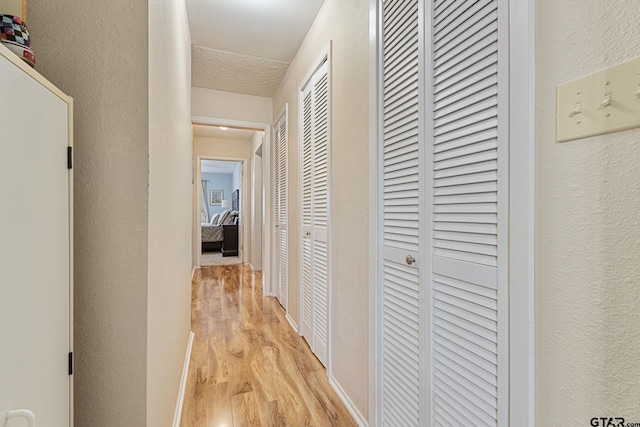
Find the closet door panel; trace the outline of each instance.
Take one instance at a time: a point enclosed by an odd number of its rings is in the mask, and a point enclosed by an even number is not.
[[[501,140],[501,127],[507,118],[500,116],[499,53],[498,31],[499,19],[498,0],[454,3],[446,7],[443,0],[432,1],[432,111],[433,123],[431,145],[433,155],[432,168],[433,219],[432,224],[432,360],[433,426],[455,425],[496,426],[500,423],[501,405],[507,405],[498,398],[509,382],[499,369],[508,362],[500,346],[506,345],[505,326],[500,324],[502,306],[499,297],[504,290],[499,282],[498,269],[499,263],[500,223],[507,220],[499,206],[502,180],[506,179],[499,156],[506,156],[506,141]]]
[[[303,94],[302,129],[302,215],[303,228],[302,255],[302,327],[301,332],[311,347],[313,334],[313,242],[312,238],[313,204],[313,139],[312,116],[312,93],[310,89]]]
[[[420,31],[419,4],[418,0],[404,1],[383,0],[382,32],[383,36],[382,127],[382,165],[383,181],[381,190],[383,203],[382,234],[383,239],[381,349],[382,426],[418,426],[422,417],[420,399],[421,351],[420,292],[421,270],[416,263],[420,249],[420,210],[421,206],[420,187],[420,109],[419,73]]]
[[[313,175],[313,225],[312,229],[313,243],[313,299],[314,303],[313,318],[313,346],[314,352],[320,361],[326,366],[327,362],[328,337],[329,285],[328,223],[329,213],[329,195],[328,190],[329,168],[329,115],[328,70],[326,62],[316,73],[312,82],[313,100]]]
[[[288,292],[287,269],[288,252],[287,251],[287,124],[286,112],[277,123],[274,130],[274,140],[275,144],[274,155],[275,184],[274,193],[274,210],[276,223],[275,238],[275,268],[277,280],[277,296],[280,303],[287,311],[288,307]]]

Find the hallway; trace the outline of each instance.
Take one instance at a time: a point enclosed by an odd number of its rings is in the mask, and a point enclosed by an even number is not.
[[[329,384],[324,369],[302,338],[297,335],[285,319],[284,311],[276,300],[262,295],[260,272],[254,272],[246,265],[204,267],[196,272],[192,285],[192,329],[195,334],[181,427],[211,426],[216,427],[265,426],[356,426],[347,410]]]

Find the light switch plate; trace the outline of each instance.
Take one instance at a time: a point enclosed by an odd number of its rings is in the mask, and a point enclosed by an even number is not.
[[[556,139],[558,143],[591,136],[640,127],[640,57],[632,60],[561,85],[557,86],[556,121]]]

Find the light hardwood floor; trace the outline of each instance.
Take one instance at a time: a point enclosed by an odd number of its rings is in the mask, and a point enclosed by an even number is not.
[[[196,272],[192,286],[192,329],[195,335],[181,427],[194,427],[289,426],[293,427],[312,426],[356,426],[351,416],[329,384],[324,368],[311,352],[304,340],[295,333],[285,318],[284,310],[274,298],[263,297],[260,272],[253,272],[245,265],[203,267]]]

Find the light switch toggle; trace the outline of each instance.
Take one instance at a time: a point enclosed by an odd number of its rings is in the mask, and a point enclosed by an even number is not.
[[[602,109],[611,106],[612,100],[611,93],[606,93],[600,105],[600,109]]]
[[[582,106],[580,102],[576,103],[574,108],[571,111],[569,115],[569,117],[573,117],[582,113]]]

